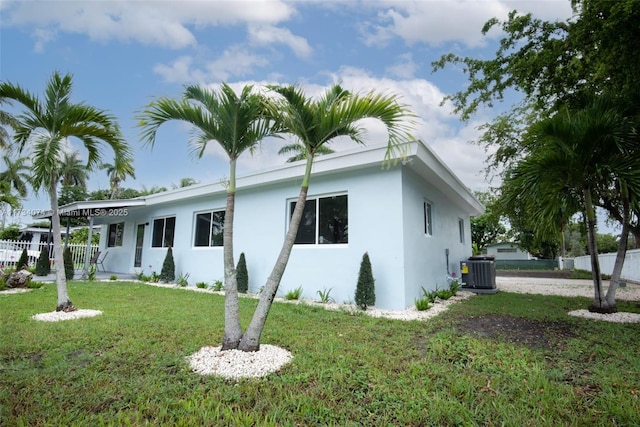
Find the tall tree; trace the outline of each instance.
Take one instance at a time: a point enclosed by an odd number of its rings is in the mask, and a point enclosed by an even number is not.
[[[183,177],[185,178],[181,178],[178,184],[172,184],[172,189],[175,189],[182,188],[197,184],[199,183],[196,179],[188,177]]]
[[[498,198],[490,192],[475,192],[475,196],[485,207],[485,213],[471,219],[471,229],[472,241],[476,251],[481,254],[486,248],[488,244],[498,243],[500,239],[504,237],[506,229],[501,222],[501,216],[499,208],[497,210],[496,202]]]
[[[76,186],[86,188],[86,183],[89,173],[87,167],[79,157],[79,153],[76,151],[70,153],[66,152],[63,154],[58,167],[59,169],[60,182],[62,186]]]
[[[30,169],[27,163],[27,159],[23,157],[19,157],[14,160],[13,156],[6,154],[2,157],[5,165],[5,170],[0,173],[0,181],[7,184],[7,190],[3,192],[8,196],[12,203],[5,203],[5,208],[8,206],[16,208],[20,206],[20,199],[26,198],[27,194],[27,185],[29,182],[29,173]],[[2,216],[2,228],[6,223],[7,209],[3,209]],[[15,195],[11,192],[15,189]]]
[[[293,86],[277,86],[271,88],[282,97],[280,102],[272,107],[271,114],[283,128],[284,132],[291,135],[307,149],[306,166],[299,194],[280,253],[263,289],[258,305],[238,347],[242,351],[259,351],[261,334],[287,264],[303,214],[308,191],[313,162],[318,150],[338,137],[348,137],[357,143],[365,144],[363,137],[365,130],[361,125],[361,120],[367,118],[378,119],[388,130],[388,148],[385,160],[390,160],[398,154],[402,142],[411,139],[410,131],[413,126],[412,119],[413,115],[406,106],[400,104],[397,96],[384,94],[373,91],[363,94],[353,94],[338,85],[333,85],[318,99],[307,98],[301,88]]]
[[[0,109],[0,148],[5,148],[9,146],[11,141],[11,136],[9,130],[6,128],[12,129],[16,123],[13,115],[6,111]],[[0,98],[0,106],[9,101],[3,98]]]
[[[279,149],[278,154],[285,155],[294,154],[286,160],[290,163],[298,161],[305,160],[309,154],[306,148],[300,141],[290,144],[286,144]],[[319,155],[330,154],[334,153],[334,150],[326,146],[321,146],[316,150],[315,155]]]
[[[251,152],[262,139],[276,134],[277,129],[265,114],[265,106],[269,101],[250,85],[244,86],[239,96],[227,83],[222,83],[219,89],[215,90],[201,86],[187,86],[182,99],[178,100],[162,97],[148,104],[139,114],[139,125],[142,129],[142,137],[146,144],[154,144],[158,128],[167,121],[176,120],[183,121],[193,126],[194,134],[191,142],[194,152],[201,158],[209,142],[214,141],[220,145],[229,156],[229,176],[223,234],[223,249],[225,288],[225,328],[222,346],[223,350],[237,348],[242,336],[239,312],[237,280],[233,252],[233,226],[235,206],[236,182],[236,163],[240,155],[247,150]]]
[[[127,176],[135,178],[135,174],[131,158],[127,159],[118,159],[113,163],[102,163],[99,168],[105,170],[109,178],[110,190],[109,199],[116,199],[120,198],[121,187],[121,183],[126,180]]]
[[[16,116],[17,123],[15,127],[14,139],[20,153],[27,153],[32,160],[31,181],[35,191],[44,190],[50,198],[52,214],[51,218],[56,270],[56,281],[58,294],[56,311],[71,311],[76,310],[69,297],[64,269],[63,253],[58,212],[58,185],[61,178],[60,164],[64,154],[63,147],[67,140],[79,140],[87,151],[87,165],[90,169],[101,163],[101,145],[105,144],[113,150],[115,158],[131,158],[130,149],[123,139],[115,118],[104,111],[83,103],[72,103],[72,75],[54,72],[47,84],[42,100],[17,84],[6,82],[0,83],[0,99],[14,100],[23,107],[22,112]]]
[[[502,186],[504,203],[512,205],[516,199],[521,207],[527,211],[530,218],[538,224],[538,232],[558,235],[563,232],[569,219],[575,212],[581,211],[586,219],[588,243],[594,284],[594,303],[589,307],[591,311],[607,312],[616,311],[615,292],[619,278],[614,278],[606,297],[602,287],[596,237],[596,216],[594,199],[597,195],[599,188],[640,188],[640,156],[631,154],[636,143],[633,130],[624,114],[615,109],[608,98],[600,96],[586,108],[574,111],[570,110],[561,111],[552,117],[533,124],[523,139],[528,151],[525,158],[519,161],[516,166],[508,170]],[[623,223],[623,234],[628,228]],[[623,243],[626,251],[626,239]]]

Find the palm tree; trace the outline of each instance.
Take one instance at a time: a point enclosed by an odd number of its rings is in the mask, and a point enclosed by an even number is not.
[[[75,151],[71,153],[65,152],[63,155],[59,165],[59,170],[60,182],[62,186],[78,186],[86,189],[86,182],[88,178],[88,170],[86,164],[85,166],[79,157],[79,153]]]
[[[194,185],[199,183],[196,179],[188,177],[183,177],[185,178],[181,178],[178,184],[172,184],[172,189],[176,189],[183,188]]]
[[[63,148],[67,141],[72,138],[79,140],[87,151],[87,167],[91,168],[100,164],[101,145],[106,144],[112,148],[115,158],[131,158],[130,150],[123,138],[114,117],[101,110],[83,103],[75,103],[71,102],[72,86],[72,78],[70,74],[63,75],[55,71],[47,84],[43,101],[18,85],[7,82],[0,83],[0,99],[14,100],[22,106],[23,110],[16,118],[14,140],[20,153],[27,152],[32,161],[31,182],[35,191],[44,190],[51,199],[51,217],[58,298],[56,311],[71,311],[76,310],[69,298],[64,268],[58,205],[58,185],[62,176],[60,166],[64,156]]]
[[[146,187],[146,185],[142,185],[142,187],[140,191],[140,196],[155,194],[168,191],[166,187],[155,185],[151,187]]]
[[[530,127],[526,136],[529,153],[508,172],[502,186],[505,203],[512,203],[519,197],[521,207],[533,221],[539,224],[539,232],[560,233],[568,217],[581,210],[586,220],[594,286],[594,303],[589,307],[591,311],[606,312],[615,311],[615,291],[619,277],[613,278],[607,297],[603,292],[596,240],[596,215],[595,208],[598,195],[605,189],[610,192],[617,191],[616,200],[628,200],[630,189],[640,188],[640,159],[632,138],[631,128],[626,118],[614,108],[606,97],[600,97],[587,107],[577,111],[563,111],[550,118],[534,124]],[[628,234],[628,220],[623,223],[623,234]]]
[[[109,177],[110,187],[110,199],[117,199],[120,194],[120,184],[125,181],[127,176],[130,176],[135,179],[135,175],[131,158],[127,159],[116,159],[115,164],[107,163],[103,163],[100,165],[100,169],[106,170]]]
[[[0,148],[6,148],[10,143],[10,134],[5,127],[5,126],[13,128],[15,124],[15,118],[9,113],[3,110],[0,110]],[[0,98],[0,105],[7,102],[7,100],[3,98]]]
[[[279,149],[278,154],[282,155],[294,153],[294,155],[288,158],[286,162],[290,163],[307,159],[308,153],[305,146],[299,142],[295,142],[297,143],[288,144],[284,146]],[[328,147],[324,146],[319,146],[315,153],[316,155],[320,155],[331,154],[335,152],[334,150]]]
[[[14,160],[11,155],[5,154],[3,157],[3,161],[6,169],[0,173],[0,181],[4,181],[8,182],[11,188],[15,190],[18,195],[22,198],[27,197],[27,185],[29,182],[29,176],[28,172],[32,169],[27,164],[27,158],[23,157],[19,157]]]
[[[360,144],[364,144],[363,136],[366,130],[358,124],[362,119],[369,118],[377,119],[386,126],[388,133],[388,148],[385,160],[391,160],[399,150],[401,142],[412,139],[410,131],[414,124],[410,119],[413,115],[406,106],[399,104],[397,96],[378,93],[374,91],[362,95],[350,93],[337,84],[330,88],[317,100],[307,98],[299,87],[291,86],[271,87],[279,95],[283,101],[272,107],[270,113],[282,127],[283,131],[294,136],[306,149],[306,167],[299,194],[279,256],[261,294],[260,300],[249,325],[243,336],[238,349],[245,351],[259,351],[261,334],[287,264],[301,220],[307,196],[312,165],[316,154],[326,145],[338,137],[348,137]]]
[[[27,172],[31,170],[26,163],[27,159],[23,157],[19,157],[15,160],[8,154],[3,155],[3,161],[6,168],[3,172],[0,172],[0,181],[7,184],[8,191],[3,194],[9,195],[12,190],[16,190],[16,195],[11,195],[10,201],[18,203],[6,203],[10,206],[16,208],[20,206],[20,199],[26,198],[27,194],[27,184],[29,181],[29,176]],[[2,227],[4,228],[6,221],[7,209],[3,209],[2,220]]]
[[[139,125],[143,130],[142,136],[147,144],[154,144],[159,125],[171,120],[180,120],[191,124],[195,131],[191,142],[195,154],[201,157],[210,141],[215,141],[224,149],[229,158],[229,176],[224,224],[223,247],[225,286],[225,328],[222,346],[223,350],[237,348],[242,335],[239,314],[237,282],[233,252],[233,227],[236,186],[236,163],[239,156],[247,150],[251,151],[263,138],[275,135],[277,130],[269,119],[265,117],[264,108],[268,101],[261,95],[253,91],[253,86],[244,86],[239,97],[228,84],[222,83],[218,91],[200,86],[186,86],[183,98],[179,100],[163,97],[156,100],[145,107],[139,116],[140,121]]]

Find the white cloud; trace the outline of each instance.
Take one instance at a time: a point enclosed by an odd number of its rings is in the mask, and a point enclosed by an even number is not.
[[[93,40],[104,41],[114,40],[133,41],[175,49],[196,45],[196,38],[190,28],[196,28],[243,23],[274,24],[288,19],[294,12],[291,6],[280,0],[268,1],[136,1],[38,1],[4,2],[3,9],[3,25],[25,26],[34,27],[34,36],[41,45],[48,41],[47,37],[39,37],[37,30],[47,30],[50,35],[52,31],[85,34]]]
[[[568,1],[499,0],[460,0],[414,1],[392,0],[388,1],[365,3],[370,7],[380,8],[376,20],[362,23],[361,28],[366,45],[384,45],[396,37],[402,38],[407,44],[424,43],[432,45],[440,45],[446,42],[458,41],[471,48],[485,46],[486,38],[482,36],[481,30],[485,22],[491,18],[506,19],[510,10],[517,9],[524,13],[531,12],[540,18],[552,20],[571,17],[571,9]],[[487,35],[490,40],[499,34],[496,28]]]
[[[400,55],[398,63],[388,66],[385,71],[390,74],[396,77],[404,79],[408,79],[413,78],[418,68],[417,64],[413,61],[411,53],[405,53],[407,54]]]
[[[312,49],[305,38],[294,35],[287,29],[264,25],[260,26],[253,26],[253,25],[248,28],[250,42],[261,46],[275,44],[283,44],[289,47],[297,57],[304,58],[310,57],[312,53]]]
[[[198,61],[190,56],[184,56],[180,57],[170,64],[159,64],[154,67],[154,72],[160,75],[166,82],[173,83],[208,83],[228,80],[232,78],[241,77],[245,76],[254,72],[256,68],[265,66],[269,63],[265,57],[251,52],[247,49],[241,46],[231,46],[218,57],[214,60],[208,61]]]

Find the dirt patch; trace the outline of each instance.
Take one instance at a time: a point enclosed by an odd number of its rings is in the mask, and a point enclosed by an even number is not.
[[[472,336],[496,339],[533,348],[550,350],[561,345],[566,339],[576,337],[574,324],[562,322],[546,322],[498,314],[487,314],[489,315],[467,317],[460,320],[456,326],[461,332]]]

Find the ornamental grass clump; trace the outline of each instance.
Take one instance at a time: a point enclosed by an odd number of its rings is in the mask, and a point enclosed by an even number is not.
[[[375,305],[375,281],[372,273],[372,269],[368,253],[365,253],[362,259],[355,294],[355,303],[360,309],[365,310],[369,307]]]

